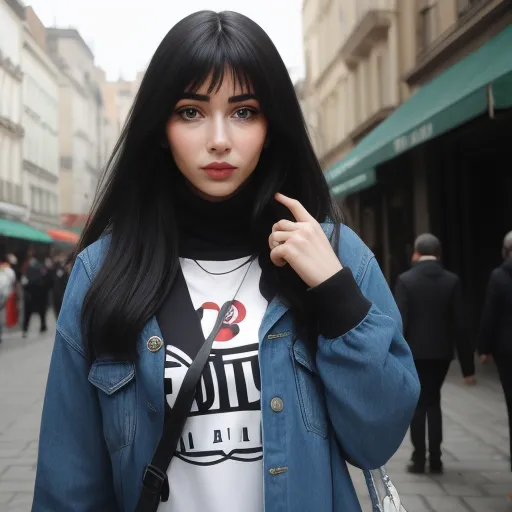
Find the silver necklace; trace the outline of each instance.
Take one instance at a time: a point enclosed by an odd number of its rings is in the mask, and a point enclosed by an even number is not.
[[[217,272],[211,272],[207,270],[200,264],[199,264],[197,260],[193,259],[193,260],[199,268],[200,268],[205,272],[211,275],[219,276],[221,275],[225,275],[234,272],[239,269],[252,262],[255,258],[254,254],[253,256],[251,256],[244,262],[235,268],[229,271],[216,273]]]

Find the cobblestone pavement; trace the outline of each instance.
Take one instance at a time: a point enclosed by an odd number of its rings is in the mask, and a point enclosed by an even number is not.
[[[507,503],[506,494],[512,490],[512,474],[509,470],[507,417],[501,390],[493,365],[478,366],[478,381],[475,387],[464,386],[457,364],[453,364],[443,394],[445,439],[444,448],[445,475],[436,477],[408,475],[404,470],[410,456],[411,449],[408,435],[399,451],[387,466],[389,474],[397,487],[408,512],[512,512],[512,504]],[[27,339],[22,339],[20,332],[8,333],[0,347],[0,512],[30,512],[34,482],[40,417],[50,354],[53,342],[53,328],[47,335],[41,336],[37,333],[38,322],[34,321],[33,330]],[[361,471],[352,470],[364,512],[371,511]]]
[[[458,364],[454,361],[443,389],[443,409],[444,431],[443,458],[446,473],[442,476],[412,475],[406,473],[405,468],[409,461],[412,450],[408,434],[398,452],[387,465],[388,473],[395,485],[408,512],[512,512],[512,504],[505,498],[512,490],[512,479],[508,450],[508,425],[504,399],[494,365],[477,365],[477,386],[466,386],[463,382]],[[359,471],[352,471],[361,499],[363,512],[372,510],[367,501],[367,492]]]

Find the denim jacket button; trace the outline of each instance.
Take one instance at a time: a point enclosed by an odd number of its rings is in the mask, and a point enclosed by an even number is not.
[[[149,351],[154,352],[156,352],[160,350],[163,345],[163,342],[161,338],[157,336],[153,336],[147,340],[147,347]]]
[[[281,412],[284,408],[284,403],[282,399],[278,397],[274,397],[271,401],[270,405],[271,405],[272,410],[275,412]]]

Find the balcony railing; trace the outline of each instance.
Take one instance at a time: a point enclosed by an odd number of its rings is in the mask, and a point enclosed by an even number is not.
[[[371,12],[388,11],[394,11],[396,7],[396,0],[357,0],[356,5],[356,26],[364,19],[366,15],[373,13]]]
[[[359,60],[367,56],[376,43],[386,37],[388,31],[392,20],[391,14],[396,10],[396,0],[358,0],[356,4],[356,19],[354,27],[348,36],[342,48],[342,55],[348,67],[356,66]]]

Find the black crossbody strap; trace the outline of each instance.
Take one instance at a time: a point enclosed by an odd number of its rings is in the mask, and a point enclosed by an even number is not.
[[[232,305],[232,300],[223,305],[219,313],[215,324],[210,334],[203,344],[185,376],[172,411],[164,425],[163,434],[157,446],[151,462],[144,469],[142,489],[135,512],[155,512],[161,501],[167,501],[169,494],[169,486],[167,478],[167,470],[178,445],[184,426],[192,406],[197,386],[209,357],[214,340],[221,328],[227,314]]]

